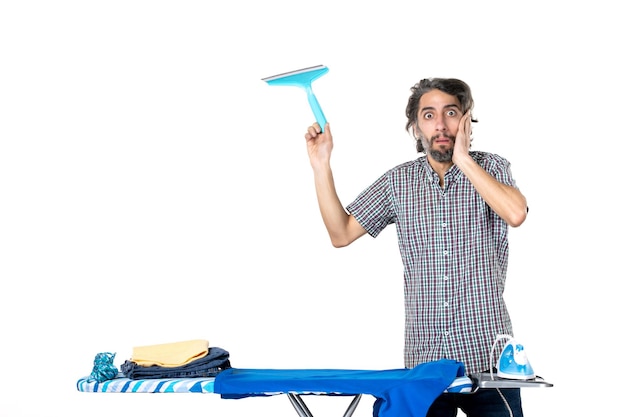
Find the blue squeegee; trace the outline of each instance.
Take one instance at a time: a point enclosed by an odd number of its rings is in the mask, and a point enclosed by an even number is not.
[[[323,65],[317,65],[317,66],[305,68],[264,78],[261,81],[266,81],[268,85],[289,86],[296,86],[304,89],[307,95],[309,104],[317,122],[323,131],[326,123],[326,119],[312,89],[312,82],[323,75],[328,72],[328,68]]]

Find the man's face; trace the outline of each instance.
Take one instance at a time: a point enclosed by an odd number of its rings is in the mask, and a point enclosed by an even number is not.
[[[423,145],[427,155],[429,155],[438,162],[448,162],[452,160],[455,139],[459,126],[460,120],[462,116],[460,102],[456,97],[435,89],[421,96],[418,112],[416,132],[421,139]]]

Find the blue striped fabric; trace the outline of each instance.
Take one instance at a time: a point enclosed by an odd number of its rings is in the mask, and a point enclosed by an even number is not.
[[[471,393],[473,390],[473,383],[472,379],[466,376],[457,377],[444,392],[451,393]]]
[[[84,392],[119,393],[214,393],[214,377],[200,378],[181,378],[159,379],[145,379],[133,380],[123,377],[119,377],[103,382],[98,382],[87,377],[83,377],[77,381],[77,391]]]

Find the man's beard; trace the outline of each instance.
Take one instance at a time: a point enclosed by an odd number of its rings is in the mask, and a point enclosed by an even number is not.
[[[453,151],[453,149],[449,149],[445,151],[431,150],[430,149],[429,153],[434,160],[438,162],[448,162],[452,161]]]
[[[453,151],[454,147],[451,148],[445,151],[441,151],[433,149],[433,145],[438,136],[434,136],[428,141],[422,137],[422,143],[425,150],[427,154],[431,156],[435,161],[440,162],[448,162],[452,161]],[[452,141],[453,145],[456,137],[445,135],[444,136]]]

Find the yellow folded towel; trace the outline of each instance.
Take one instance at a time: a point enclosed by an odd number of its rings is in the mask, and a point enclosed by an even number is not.
[[[146,346],[134,347],[131,360],[141,366],[149,366],[156,365],[164,367],[175,367],[187,364],[208,354],[209,342],[206,340],[192,340]]]

